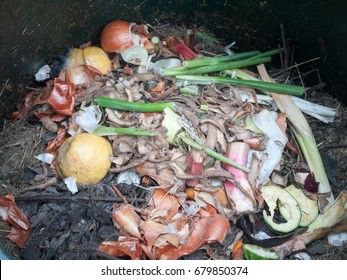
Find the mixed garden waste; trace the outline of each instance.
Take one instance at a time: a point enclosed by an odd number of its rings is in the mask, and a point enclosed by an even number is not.
[[[29,114],[37,116],[45,130],[54,133],[55,137],[37,158],[47,163],[54,172],[53,177],[63,180],[73,196],[82,188],[96,187],[109,174],[116,174],[117,180],[108,183],[120,198],[113,206],[111,215],[116,235],[100,243],[97,249],[103,255],[136,259],[178,259],[204,248],[209,258],[216,258],[209,244],[222,243],[225,256],[230,259],[283,259],[291,254],[304,250],[307,244],[328,235],[333,242],[339,242],[339,233],[347,231],[347,192],[334,197],[311,129],[306,119],[306,114],[323,122],[333,122],[339,110],[311,103],[301,98],[305,91],[304,87],[272,79],[267,69],[272,59],[282,60],[285,52],[283,48],[262,52],[254,50],[234,53],[231,45],[223,47],[215,36],[198,29],[189,30],[185,36],[161,34],[160,30],[148,24],[136,24],[117,19],[104,27],[100,39],[100,45],[87,44],[70,50],[56,76],[50,65],[43,66],[36,74],[36,78],[43,86],[31,89],[21,102],[19,110],[13,113],[13,121],[19,121]],[[9,238],[21,248],[25,247],[30,231],[30,222],[16,204],[16,198],[10,194],[0,198],[1,218],[12,226]],[[147,194],[145,198],[135,205],[136,197],[131,198],[121,194],[124,184]]]

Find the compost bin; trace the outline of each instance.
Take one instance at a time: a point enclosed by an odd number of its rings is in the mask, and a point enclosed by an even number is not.
[[[105,177],[100,188],[84,188],[81,196],[77,199],[67,191],[63,182],[49,165],[33,163],[34,157],[41,153],[56,135],[45,131],[36,116],[24,117],[13,123],[12,114],[18,110],[22,100],[30,90],[45,87],[45,82],[35,80],[35,73],[46,64],[52,67],[51,78],[57,77],[69,50],[87,44],[99,47],[101,33],[107,24],[115,20],[148,24],[161,35],[187,36],[187,29],[203,30],[203,34],[213,34],[213,38],[218,38],[219,53],[224,51],[223,47],[235,42],[229,49],[236,53],[251,51],[285,50],[284,57],[277,56],[272,60],[269,74],[277,78],[283,73],[288,73],[287,81],[305,87],[307,96],[312,102],[339,109],[340,113],[336,120],[328,124],[316,121],[310,121],[317,143],[322,144],[321,153],[328,177],[335,197],[346,190],[346,111],[345,107],[347,80],[345,76],[347,56],[347,28],[344,20],[347,15],[347,5],[345,1],[210,1],[206,0],[192,1],[113,1],[12,1],[2,0],[0,6],[0,36],[1,48],[0,103],[1,150],[0,157],[4,164],[0,176],[2,196],[12,194],[19,207],[29,219],[30,224],[29,239],[22,249],[7,240],[7,233],[12,230],[6,224],[1,237],[1,244],[14,258],[23,259],[96,259],[127,255],[133,258],[156,258],[153,253],[145,251],[137,255],[127,254],[125,248],[120,255],[114,252],[121,249],[108,247],[107,240],[122,238],[139,246],[139,240],[143,240],[139,231],[128,233],[121,215],[141,220],[137,213],[147,216],[139,210],[142,203],[148,200],[148,189],[134,188],[134,179],[136,185],[157,183],[162,181],[152,174],[139,178],[134,170],[134,178],[121,179],[119,175],[124,169],[112,166],[113,172]],[[221,227],[220,232],[215,234],[207,233],[200,245],[214,241],[224,241],[223,246],[208,248],[199,251],[189,248],[175,256],[199,259],[210,257],[231,258],[237,240],[241,240],[240,232],[235,230],[224,240],[226,234]],[[346,258],[346,245],[334,248],[322,238],[318,238],[304,250],[310,257],[320,259],[337,259]],[[167,203],[178,207],[183,190],[179,189],[179,195],[168,198],[157,191],[146,211],[153,210],[158,200],[168,199]],[[229,217],[233,228],[239,226],[246,234],[251,220],[237,220]],[[287,167],[284,177],[292,176],[290,168],[300,170],[308,167],[299,160]],[[206,56],[214,54],[215,49],[206,48],[194,50]],[[207,217],[212,214],[216,225],[223,218],[214,212],[206,215],[206,223],[212,223]],[[308,255],[287,255],[279,248],[279,257],[304,258]],[[287,245],[292,235],[281,235],[280,239]],[[3,207],[10,207],[12,199],[8,197]],[[145,232],[150,227],[148,223],[140,229]],[[124,198],[118,189],[126,189]],[[196,228],[206,225],[202,222],[195,224]],[[152,246],[155,240],[145,236]],[[176,237],[165,242],[179,242]],[[123,74],[134,74],[128,68]],[[278,242],[264,247],[280,246]],[[127,154],[134,147],[130,147],[125,148]],[[131,204],[135,201],[134,206],[121,203],[126,201]],[[157,251],[158,255],[173,256]],[[189,175],[187,181],[197,179]],[[99,195],[98,199],[90,200],[94,195]],[[29,200],[28,196],[42,198]],[[201,150],[201,143],[194,146]],[[263,247],[264,242],[255,242]],[[248,241],[252,241],[252,236],[248,235]],[[118,231],[114,231],[113,222]],[[188,203],[186,207],[194,207]],[[159,100],[157,95],[153,100]],[[125,121],[131,122],[131,117]]]

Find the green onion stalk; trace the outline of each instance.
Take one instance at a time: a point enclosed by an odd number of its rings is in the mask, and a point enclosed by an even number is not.
[[[221,62],[214,65],[207,65],[198,67],[190,68],[167,68],[162,70],[161,75],[164,76],[188,75],[205,74],[207,73],[218,72],[225,70],[230,69],[240,68],[253,65],[257,65],[262,63],[266,63],[271,61],[271,57],[263,57],[259,58],[251,58],[238,61],[228,62]]]
[[[301,96],[304,92],[304,88],[300,86],[291,85],[285,84],[279,84],[271,82],[258,81],[250,80],[242,80],[238,79],[221,77],[213,76],[206,76],[184,75],[176,75],[178,85],[182,83],[195,84],[230,84],[236,86],[246,86],[254,88],[261,91],[269,91],[297,96]]]
[[[310,102],[306,100],[295,96],[291,96],[291,98],[301,111],[323,122],[328,123],[332,122],[339,113],[337,109],[328,107]],[[236,77],[240,79],[245,80],[259,81],[260,80],[251,75],[239,69],[233,70],[227,70],[223,71],[223,74],[232,75],[236,75]],[[267,95],[257,95],[257,102],[261,104],[263,103],[268,104],[273,100],[271,96],[271,92],[263,90],[261,91]],[[255,100],[247,94],[241,92],[240,95],[242,99],[246,99],[250,102],[255,102]]]
[[[100,96],[95,99],[96,102],[100,107],[104,107],[114,109],[127,111],[142,112],[162,112],[165,108],[169,108],[173,109],[175,105],[174,106],[174,102],[151,103],[135,102],[133,102],[122,100],[106,97]]]
[[[272,50],[258,54],[255,54],[257,55],[250,57],[254,59],[255,58],[265,57],[274,55],[279,53],[281,49],[275,49],[273,50]]]
[[[185,61],[181,64],[186,68],[192,68],[197,67],[211,65],[215,65],[224,62],[232,61],[240,59],[244,59],[252,57],[254,58],[257,55],[262,54],[258,51],[251,51],[249,52],[245,52],[226,56],[222,56],[209,58],[196,59],[188,61]]]
[[[137,128],[128,128],[110,127],[99,125],[93,132],[93,134],[100,136],[105,136],[121,134],[127,135],[142,136],[155,136],[158,134],[155,132],[149,131]]]

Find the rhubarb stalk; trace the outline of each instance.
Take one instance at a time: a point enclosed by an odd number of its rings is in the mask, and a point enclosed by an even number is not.
[[[254,196],[252,187],[248,179],[247,173],[241,170],[229,165],[225,164],[224,168],[234,175],[235,182],[225,181],[224,184],[226,193],[232,207],[236,212],[237,214],[248,213],[256,212],[256,201]],[[243,142],[233,142],[228,145],[226,156],[229,159],[243,166],[247,167],[248,154],[250,149],[249,145]]]
[[[187,158],[188,170],[187,174],[188,173],[191,175],[201,175],[202,169],[203,160],[203,156],[200,152],[193,150],[189,153],[189,154]],[[200,180],[198,178],[196,179],[190,179],[186,181],[187,186],[193,187],[197,185],[198,185]]]
[[[166,40],[169,50],[175,54],[184,58],[184,60],[192,60],[196,58],[196,53],[186,45],[183,41],[178,38],[174,36],[169,36]]]

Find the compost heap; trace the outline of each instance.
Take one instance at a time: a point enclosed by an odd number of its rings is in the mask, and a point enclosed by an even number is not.
[[[42,86],[30,89],[20,105],[19,111],[13,113],[13,120],[17,121],[34,116],[40,120],[43,128],[55,137],[47,143],[46,151],[36,156],[48,166],[41,187],[28,193],[34,202],[44,190],[64,180],[64,188],[71,192],[71,201],[77,201],[81,192],[91,194],[91,190],[106,188],[112,196],[96,191],[86,199],[92,203],[104,200],[114,205],[109,211],[109,218],[94,214],[99,223],[112,218],[114,231],[94,248],[100,257],[124,257],[134,259],[178,259],[204,248],[209,258],[240,259],[282,259],[295,252],[304,250],[306,245],[331,233],[347,231],[346,192],[333,197],[311,130],[302,112],[325,122],[332,122],[338,111],[308,102],[299,97],[304,93],[304,87],[285,84],[279,79],[273,80],[266,70],[272,57],[283,58],[283,49],[278,49],[263,53],[256,51],[233,53],[230,45],[225,47],[212,35],[196,28],[180,34],[163,34],[163,30],[144,24],[132,24],[118,19],[107,25],[101,35],[100,45],[94,46],[89,43],[70,50],[58,72],[52,65],[45,65],[35,76]],[[42,217],[29,220],[16,204],[16,198],[10,194],[1,197],[2,219],[11,225],[9,237],[28,256],[27,248],[39,250],[38,246],[26,244],[33,222],[37,225]],[[69,235],[59,235],[54,244],[58,248]],[[209,246],[218,243],[223,245],[218,253]],[[46,258],[55,258],[52,254],[47,253]],[[64,227],[62,219],[59,226]]]

